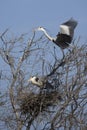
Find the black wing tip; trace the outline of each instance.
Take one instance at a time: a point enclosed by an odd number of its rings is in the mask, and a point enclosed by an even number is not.
[[[78,21],[76,20],[72,17],[68,20],[71,21],[76,22],[78,25]]]

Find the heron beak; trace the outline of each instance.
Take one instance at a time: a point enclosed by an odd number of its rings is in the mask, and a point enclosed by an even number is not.
[[[32,32],[35,32],[36,30],[37,29],[32,29]]]
[[[39,30],[37,29],[39,28],[37,28],[33,29],[34,32]]]
[[[29,81],[27,82],[31,82],[31,78],[27,80]]]

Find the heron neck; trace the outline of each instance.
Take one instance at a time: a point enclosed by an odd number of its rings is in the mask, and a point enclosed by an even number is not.
[[[54,41],[52,40],[55,39],[50,36],[48,34],[45,29],[44,31],[43,29],[43,31],[47,38],[51,41]]]

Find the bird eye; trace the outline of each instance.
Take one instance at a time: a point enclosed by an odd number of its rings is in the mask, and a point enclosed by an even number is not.
[[[37,83],[39,79],[37,76],[36,79]]]

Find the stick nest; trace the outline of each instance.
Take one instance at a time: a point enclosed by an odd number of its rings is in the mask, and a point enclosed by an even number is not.
[[[42,93],[38,94],[30,93],[21,93],[21,94],[18,99],[19,104],[20,108],[20,111],[21,113],[26,115],[27,114],[28,114],[32,116],[36,116],[41,112],[46,111],[48,107],[49,108],[51,106],[56,105],[59,101],[60,99],[61,101],[61,97],[59,93],[59,92],[54,91],[54,92],[47,93],[43,94]]]

